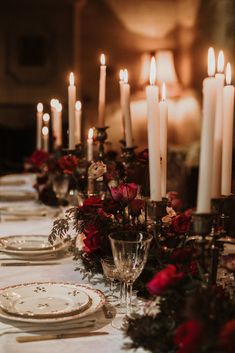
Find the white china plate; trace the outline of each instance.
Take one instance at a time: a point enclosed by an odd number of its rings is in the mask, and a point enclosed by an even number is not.
[[[6,319],[8,320],[28,323],[43,324],[53,324],[66,321],[75,320],[92,314],[100,309],[105,303],[105,298],[104,294],[100,291],[93,288],[87,285],[73,283],[61,282],[37,282],[29,284],[27,283],[24,285],[30,285],[45,286],[46,284],[50,284],[65,285],[72,290],[76,289],[82,291],[88,295],[90,299],[90,305],[86,309],[81,312],[71,315],[67,315],[50,318],[44,318],[28,317],[16,316],[8,313],[0,308],[0,318]],[[12,286],[6,288],[0,289],[0,295],[7,290],[11,289],[13,292],[14,288],[20,286],[18,285]]]
[[[47,215],[53,216],[58,213],[58,209],[54,208],[50,208],[43,205],[37,204],[39,205],[31,205],[31,207],[23,205],[21,207],[17,206],[11,206],[0,209],[2,215],[12,216],[17,217],[24,217],[28,218],[33,217],[38,217],[49,216]]]
[[[63,242],[62,240],[58,240],[53,246],[49,243],[47,235],[13,235],[9,236],[0,238],[0,251],[8,254],[12,254],[20,256],[29,256],[48,255],[66,249],[68,246],[68,242]]]
[[[74,286],[64,284],[50,283],[43,284],[24,284],[12,287],[5,290],[0,293],[0,306],[3,310],[12,315],[17,316],[36,318],[51,318],[60,316],[71,315],[85,310],[90,304],[90,299],[88,294]]]
[[[28,200],[32,200],[37,198],[37,196],[36,192],[28,190],[23,190],[25,189],[20,190],[12,189],[1,189],[0,192],[0,201],[15,201]]]

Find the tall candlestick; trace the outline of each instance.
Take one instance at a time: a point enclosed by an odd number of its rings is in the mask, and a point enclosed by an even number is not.
[[[125,135],[126,147],[128,147],[129,148],[133,146],[132,127],[131,117],[130,104],[130,86],[128,82],[128,72],[125,68],[124,73],[124,79],[122,89],[122,105],[124,121],[125,131]]]
[[[101,54],[100,61],[101,65],[100,66],[100,73],[99,88],[99,92],[98,111],[98,121],[99,127],[103,127],[105,124],[105,109],[106,89],[106,74],[105,55],[103,54]]]
[[[123,138],[125,141],[125,121],[123,111],[123,93],[124,77],[124,71],[122,68],[119,73],[119,79],[120,95],[120,105],[122,114],[122,118],[123,134]]]
[[[76,145],[80,143],[81,143],[81,119],[82,109],[82,105],[80,101],[76,101],[75,108],[75,143]]]
[[[159,107],[158,98],[159,92],[158,88],[155,84],[156,76],[156,62],[154,57],[152,57],[150,67],[150,85],[146,87],[147,105],[148,134],[149,161],[150,188],[150,199],[154,201],[162,201],[161,188],[161,176],[160,153],[160,130],[159,111]]]
[[[42,123],[43,109],[43,105],[42,103],[38,103],[37,106],[37,127],[36,132],[37,130],[36,139],[36,147],[39,151],[42,147],[42,135],[41,137],[42,131]]]
[[[201,143],[200,157],[199,170],[198,193],[197,198],[197,213],[210,213],[211,207],[210,205],[211,201],[211,194],[212,172],[213,153],[214,135],[215,115],[216,93],[216,81],[214,77],[215,71],[215,62],[214,49],[210,48],[208,52],[208,77],[203,82],[203,118],[202,122]]]
[[[91,127],[88,132],[87,147],[87,159],[88,161],[92,161],[93,159],[93,130]]]
[[[75,147],[75,112],[76,92],[76,87],[74,83],[74,75],[71,71],[69,79],[68,94],[68,103],[69,123],[69,149],[73,150]]]
[[[221,196],[221,174],[222,152],[222,140],[223,118],[223,100],[224,74],[224,56],[223,51],[220,51],[218,56],[217,67],[217,72],[215,76],[216,84],[216,103],[215,126],[214,142],[213,153],[213,159],[212,180],[212,198],[216,198]]]
[[[161,191],[162,197],[166,197],[167,189],[167,136],[168,114],[168,107],[166,99],[166,87],[165,82],[163,82],[162,89],[162,99],[159,103],[160,128],[160,144],[161,166]]]
[[[232,171],[232,162],[233,140],[233,132],[234,110],[234,87],[231,83],[231,67],[229,62],[226,67],[226,85],[223,89],[223,133],[222,156],[222,195],[230,195],[231,191]]]
[[[47,152],[49,151],[49,130],[47,126],[44,126],[42,129],[42,134],[43,146],[43,150]]]

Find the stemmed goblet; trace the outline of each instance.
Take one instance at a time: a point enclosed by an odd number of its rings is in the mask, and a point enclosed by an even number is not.
[[[62,205],[63,201],[65,198],[68,192],[69,186],[69,179],[68,175],[62,174],[57,174],[53,176],[52,182],[52,186],[53,190],[55,193],[58,200],[59,205]]]

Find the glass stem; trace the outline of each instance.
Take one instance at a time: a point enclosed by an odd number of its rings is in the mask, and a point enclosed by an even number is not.
[[[128,316],[131,312],[132,302],[132,287],[133,287],[132,283],[127,283],[126,285],[127,289],[126,294],[126,313]]]
[[[121,281],[120,284],[120,305],[123,305],[126,301],[126,286],[125,282]]]

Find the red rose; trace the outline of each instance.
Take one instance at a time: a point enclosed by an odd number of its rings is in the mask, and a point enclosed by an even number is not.
[[[134,183],[122,183],[115,187],[111,187],[111,192],[112,198],[116,201],[122,201],[127,202],[132,200],[137,196],[138,186]]]
[[[235,319],[232,319],[234,320],[227,321],[223,327],[222,328],[219,334],[219,343],[222,348],[223,346],[223,352],[230,353],[234,353],[235,351]]]
[[[145,206],[145,202],[143,200],[139,199],[133,199],[132,201],[131,199],[130,206],[130,213],[132,216],[136,216],[140,215],[141,211],[142,210],[143,210]]]
[[[36,150],[32,155],[30,158],[29,162],[35,166],[35,167],[39,168],[47,161],[49,157],[49,153],[45,151],[41,150]]]
[[[200,321],[196,320],[188,320],[177,328],[174,336],[174,340],[175,344],[180,348],[177,352],[178,353],[196,353],[198,350],[202,341],[203,331],[203,327]]]
[[[78,165],[78,161],[77,157],[72,155],[67,155],[69,156],[64,156],[59,159],[58,162],[59,167],[62,171],[64,174],[68,174],[72,175],[77,167]]]
[[[160,295],[167,290],[172,287],[180,281],[181,281],[184,276],[184,272],[177,272],[176,266],[172,265],[168,265],[166,268],[157,273],[151,281],[147,284],[147,288],[149,292],[153,295]]]
[[[100,248],[100,238],[98,230],[95,225],[90,225],[85,228],[83,232],[84,233],[86,237],[84,239],[84,251],[88,253],[91,253],[95,251]]]
[[[182,248],[174,249],[171,255],[170,256],[170,260],[176,263],[182,263],[190,260],[194,252],[194,249],[189,247],[184,247]]]
[[[84,199],[83,206],[87,207],[86,206],[100,207],[102,207],[103,202],[100,197],[92,196],[90,197],[85,200]]]
[[[185,233],[189,230],[190,226],[190,219],[186,216],[183,214],[179,215],[178,215],[172,219],[172,224],[173,230],[177,233],[181,234]]]

